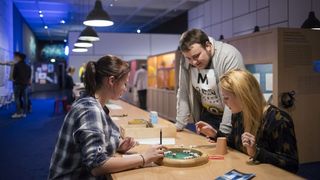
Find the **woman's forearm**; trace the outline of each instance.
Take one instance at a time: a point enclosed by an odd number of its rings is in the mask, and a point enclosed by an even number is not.
[[[131,156],[123,158],[124,157],[113,157],[108,160],[102,165],[93,169],[91,172],[94,176],[104,175],[104,174],[122,171],[125,170],[136,168],[140,166],[143,166],[145,161],[141,155],[136,155],[138,156]]]

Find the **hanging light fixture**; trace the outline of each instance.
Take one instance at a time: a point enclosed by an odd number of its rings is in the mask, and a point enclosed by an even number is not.
[[[303,23],[301,27],[302,28],[310,29],[309,28],[316,30],[320,30],[320,21],[316,18],[315,13],[314,11],[310,11],[308,17]]]
[[[111,19],[108,13],[103,9],[101,0],[96,0],[95,4],[94,9],[90,11],[86,19],[83,23],[84,25],[98,27],[112,26],[114,23]]]
[[[93,45],[91,41],[86,41],[80,40],[78,39],[74,45],[76,47],[81,47],[86,48],[94,46]]]
[[[253,33],[254,32],[255,33],[256,32],[260,32],[260,27],[259,26],[255,26],[254,29]]]
[[[78,38],[79,40],[92,41],[99,41],[100,39],[97,34],[95,30],[91,27],[89,26],[85,28],[80,34],[79,38]]]
[[[71,50],[74,52],[87,52],[88,50],[89,49],[79,47],[75,47]]]

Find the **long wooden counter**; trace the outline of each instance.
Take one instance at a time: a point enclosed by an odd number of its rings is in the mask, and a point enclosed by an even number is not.
[[[302,178],[286,171],[269,164],[264,164],[254,165],[249,163],[249,157],[246,155],[235,150],[229,148],[228,151],[223,160],[211,160],[206,164],[201,166],[184,168],[180,168],[161,166],[157,166],[142,168],[112,174],[113,179],[118,180],[177,180],[181,179],[186,180],[206,180],[210,179],[212,180],[219,176],[220,176],[233,169],[246,173],[253,173],[257,176],[253,179],[302,179]],[[215,154],[215,146],[211,143],[207,141],[207,139],[192,132],[188,131],[184,131],[182,132],[178,132],[176,136],[176,146],[184,145],[185,147],[189,147],[191,145],[211,145],[210,147],[206,146],[199,146],[198,149],[210,155]],[[149,119],[149,113],[125,102],[121,101],[115,101],[114,103],[122,107],[122,109],[116,110],[110,109],[110,116],[126,114],[128,116],[116,118],[115,122],[119,124],[124,123],[134,118],[140,118]],[[149,146],[147,145],[139,145],[129,152],[141,152]],[[159,117],[159,123],[167,123],[167,121]],[[172,145],[167,147],[173,147]]]

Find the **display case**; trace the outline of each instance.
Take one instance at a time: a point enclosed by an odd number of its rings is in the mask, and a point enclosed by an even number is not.
[[[175,52],[171,52],[169,53],[163,54],[156,56],[152,56],[148,58],[148,87],[161,89],[174,90],[175,88]]]
[[[164,117],[171,120],[174,120],[176,115],[176,92],[175,94],[176,86],[176,64],[176,58],[175,51],[161,54],[148,57],[147,63],[148,67],[148,89],[147,104],[148,110],[152,110],[158,112],[160,116]]]

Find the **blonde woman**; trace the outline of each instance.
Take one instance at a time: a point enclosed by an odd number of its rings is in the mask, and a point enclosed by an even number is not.
[[[247,154],[255,160],[261,163],[269,163],[292,172],[297,172],[298,168],[298,154],[293,122],[290,116],[286,113],[273,105],[267,103],[264,98],[257,81],[253,75],[247,71],[243,70],[231,70],[220,78],[220,87],[224,103],[229,107],[232,112],[232,131],[230,135],[228,135],[228,146]],[[211,138],[213,138],[225,135],[219,131],[215,131],[210,125],[201,121],[196,124],[197,131]]]

